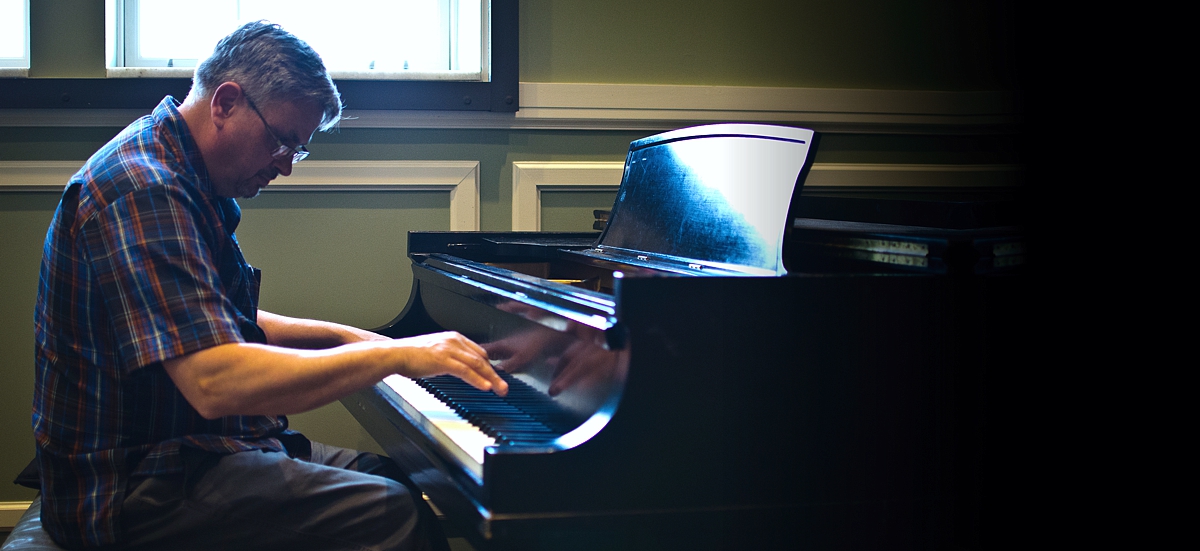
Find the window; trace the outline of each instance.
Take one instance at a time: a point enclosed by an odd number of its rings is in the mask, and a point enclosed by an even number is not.
[[[223,36],[245,22],[262,19],[278,23],[310,44],[321,55],[334,78],[418,80],[488,81],[486,26],[480,23],[488,20],[489,2],[476,0],[339,0],[332,11],[330,2],[318,0],[207,0],[199,10],[196,4],[165,0],[108,0],[109,76],[143,76],[151,74],[190,76],[190,69],[211,53],[211,48]],[[176,71],[144,68],[181,68]]]
[[[27,69],[29,65],[28,12],[28,0],[0,0],[0,69],[9,68]]]
[[[481,67],[477,78],[453,74],[467,69],[446,70],[441,77],[428,78],[418,73],[410,61],[410,74],[395,78],[384,76],[380,68],[363,71],[334,72],[333,76],[348,110],[429,110],[515,112],[519,105],[519,0],[480,0],[481,21],[479,25]],[[130,109],[149,110],[168,93],[182,100],[191,86],[192,68],[172,66],[175,58],[168,56],[163,67],[108,69],[141,78],[0,78],[0,109],[45,109],[49,108]],[[292,0],[285,3],[284,14],[295,10],[319,12],[325,27],[353,27],[357,20],[372,17],[350,15],[340,7],[346,0],[331,3],[306,0]],[[116,38],[126,30],[116,24],[118,1],[125,10],[131,0],[107,0],[105,22],[107,36],[111,37],[105,52],[110,66],[117,57]],[[175,32],[189,26],[192,13],[205,9],[211,2],[189,3],[193,10],[181,25],[178,19],[171,25]],[[316,37],[309,37],[301,30],[296,30],[297,35],[313,43]],[[355,32],[353,42],[365,40],[361,32]],[[0,68],[0,75],[8,74],[9,69]],[[460,25],[459,36],[465,34]],[[385,34],[395,34],[390,28]]]

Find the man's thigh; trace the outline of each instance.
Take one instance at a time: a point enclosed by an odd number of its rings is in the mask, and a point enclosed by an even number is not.
[[[345,549],[365,550],[445,548],[445,541],[430,514],[419,496],[400,482],[371,473],[388,474],[395,464],[378,456],[315,444],[311,461],[294,460],[283,453],[245,452],[229,455],[218,455],[188,450],[189,454],[205,454],[198,460],[192,456],[187,473],[178,476],[154,478],[136,482],[127,495],[121,520],[130,549]]]

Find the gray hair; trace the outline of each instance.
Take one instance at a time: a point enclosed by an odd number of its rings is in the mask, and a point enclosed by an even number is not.
[[[319,129],[328,130],[340,120],[342,107],[340,95],[320,57],[309,45],[277,25],[260,20],[244,24],[217,44],[211,56],[197,66],[193,80],[193,93],[200,97],[206,97],[222,83],[231,81],[239,84],[247,95],[259,105],[273,101],[312,102],[319,106],[323,113]]]

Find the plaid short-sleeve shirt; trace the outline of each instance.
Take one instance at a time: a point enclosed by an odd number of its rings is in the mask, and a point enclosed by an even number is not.
[[[61,543],[74,547],[120,543],[120,507],[129,477],[180,472],[180,446],[225,453],[253,450],[284,451],[276,436],[288,432],[285,417],[235,416],[206,421],[189,405],[164,370],[160,362],[223,343],[266,341],[256,322],[259,272],[245,262],[233,233],[241,216],[236,201],[214,195],[202,157],[173,99],[169,97],[99,150],[68,183],[46,236],[35,313],[36,370],[33,423],[42,478],[44,527]]]

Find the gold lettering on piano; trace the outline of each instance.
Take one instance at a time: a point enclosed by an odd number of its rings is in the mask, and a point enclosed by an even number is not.
[[[928,259],[923,256],[884,253],[860,251],[853,251],[848,255],[853,258],[875,262],[909,267],[924,268],[928,268]]]
[[[856,238],[849,238],[839,241],[844,241],[844,245],[838,244],[839,245],[861,250],[883,253],[926,256],[930,252],[928,247],[925,243],[910,242],[895,240]]]
[[[1006,242],[993,245],[993,255],[997,257],[1015,255],[1021,255],[1025,253],[1025,248],[1023,242]]]
[[[993,259],[993,267],[998,269],[1016,266],[1024,264],[1025,260],[1025,255],[1007,255],[1005,256],[998,256]]]

